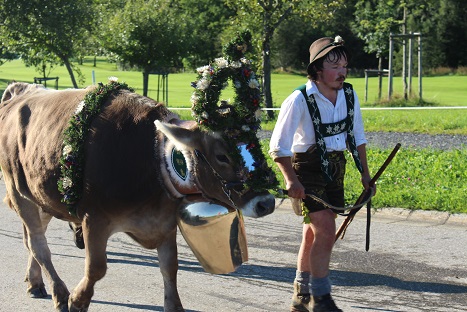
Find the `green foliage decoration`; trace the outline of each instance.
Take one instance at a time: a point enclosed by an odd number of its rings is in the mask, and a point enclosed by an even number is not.
[[[272,189],[276,188],[278,184],[274,171],[269,167],[256,134],[260,127],[261,107],[262,99],[260,85],[251,66],[251,62],[244,56],[251,46],[251,34],[245,30],[223,48],[225,56],[216,59],[208,65],[198,68],[198,75],[197,80],[191,84],[195,89],[191,97],[192,107],[192,114],[202,130],[220,133],[225,141],[232,147],[230,155],[236,164],[240,164],[245,168],[245,163],[241,154],[240,145],[246,144],[246,148],[251,154],[253,158],[253,169],[248,172],[244,182],[245,188],[257,191]],[[229,77],[232,81],[235,92],[235,97],[232,103],[223,100],[219,101],[221,91],[227,87]]]
[[[95,89],[87,93],[83,101],[81,101],[70,121],[68,127],[64,133],[64,139],[62,153],[60,161],[61,176],[58,181],[58,188],[62,196],[61,201],[66,204],[70,215],[76,216],[76,209],[75,205],[82,196],[83,186],[83,173],[85,164],[84,153],[84,147],[93,119],[101,112],[102,106],[110,96],[114,95],[120,90],[128,90],[132,92],[134,90],[124,83],[119,83],[114,79],[110,79],[107,84],[100,83]]]

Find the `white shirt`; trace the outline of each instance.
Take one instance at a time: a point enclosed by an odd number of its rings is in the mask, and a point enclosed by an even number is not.
[[[303,96],[301,91],[296,90],[285,99],[281,106],[280,112],[273,132],[271,137],[269,154],[274,159],[281,157],[292,157],[293,153],[306,152],[311,145],[316,144],[315,133],[306,100]],[[306,92],[308,96],[313,94],[316,100],[321,118],[323,124],[341,121],[347,117],[347,107],[345,98],[344,89],[338,91],[337,98],[335,106],[320,93],[315,83],[309,80],[306,84]],[[362,118],[358,98],[354,90],[354,133],[356,142],[356,146],[367,143],[364,132]],[[343,151],[347,149],[346,142],[347,132],[342,133],[324,138],[327,151]]]

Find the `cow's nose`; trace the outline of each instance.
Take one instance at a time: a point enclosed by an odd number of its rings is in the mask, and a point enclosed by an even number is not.
[[[269,194],[265,197],[265,198],[257,202],[255,209],[256,214],[258,217],[262,217],[271,214],[275,209],[275,199],[273,195]]]

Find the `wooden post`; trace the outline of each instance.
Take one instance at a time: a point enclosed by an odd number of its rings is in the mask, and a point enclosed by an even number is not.
[[[365,102],[367,102],[368,98],[368,72],[369,71],[365,70]]]
[[[412,85],[413,67],[413,33],[411,33],[412,35],[409,39],[409,54],[408,73],[408,92],[410,98],[412,95]]]
[[[389,53],[389,58],[388,63],[389,61],[388,67],[389,71],[388,76],[388,99],[390,102],[392,94],[393,90],[393,54],[394,48],[393,35],[394,34],[390,33]]]
[[[419,99],[422,100],[422,38],[421,33],[418,33],[418,75],[419,95]]]

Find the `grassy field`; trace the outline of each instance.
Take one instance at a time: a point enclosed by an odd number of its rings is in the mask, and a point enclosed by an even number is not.
[[[461,150],[449,151],[418,150],[402,149],[378,182],[378,192],[373,201],[373,207],[378,208],[391,206],[412,209],[440,210],[456,213],[467,213],[467,208],[464,203],[467,198],[467,171],[465,163],[467,152],[467,146]],[[467,107],[467,76],[441,76],[423,78],[423,99],[431,104],[429,109],[421,110],[415,108],[403,110],[396,108],[388,110],[375,110],[374,105],[377,95],[377,78],[369,78],[368,103],[362,103],[363,115],[366,131],[411,132],[435,134],[450,134],[467,135],[467,109],[435,109],[440,106],[458,106]],[[137,92],[142,93],[142,76],[141,72],[119,71],[115,65],[100,60],[95,68],[89,58],[80,68],[86,79],[84,86],[92,84],[92,72],[94,71],[97,82],[105,82],[109,76],[115,76],[135,88]],[[189,83],[196,79],[196,73],[181,73],[168,75],[168,106],[173,109],[178,108],[189,108],[192,89]],[[272,85],[274,106],[278,108],[288,94],[298,86],[306,82],[306,77],[288,74],[272,74]],[[0,93],[11,80],[31,82],[37,74],[34,69],[24,67],[21,61],[17,60],[0,66]],[[357,199],[361,191],[358,173],[349,160],[346,182],[346,200],[350,205]],[[369,149],[368,155],[371,170],[374,174],[390,152],[385,150]],[[59,89],[71,88],[71,80],[63,67],[58,67],[49,76],[59,76]],[[365,89],[365,78],[349,78],[360,98],[363,102]],[[149,96],[157,100],[157,76],[150,76]],[[402,82],[400,78],[395,78],[394,83],[395,98],[400,96]],[[270,130],[275,126],[273,120],[262,124],[263,129]],[[190,110],[178,110],[183,118],[190,119]],[[227,89],[222,95],[223,99],[232,97],[233,91]],[[387,79],[383,81],[383,97],[387,97]],[[261,146],[267,154],[268,142],[266,139]],[[269,160],[279,176],[278,168]],[[415,78],[413,87],[417,90],[418,86]]]
[[[438,77],[424,77],[422,82],[423,88],[423,99],[438,106],[467,106],[467,76],[442,76]],[[142,73],[135,71],[118,71],[116,64],[112,64],[100,59],[95,68],[90,57],[79,67],[86,80],[80,87],[92,84],[92,72],[94,71],[96,82],[106,82],[108,77],[114,76],[127,83],[140,93],[142,92]],[[168,98],[170,107],[190,107],[190,97],[193,90],[190,83],[196,79],[196,73],[186,73],[168,74]],[[292,74],[272,74],[272,94],[274,102],[274,107],[279,107],[283,100],[298,86],[306,82],[306,77]],[[4,89],[8,82],[12,80],[27,82],[32,82],[38,74],[33,68],[24,66],[21,60],[15,60],[0,66],[0,92]],[[70,78],[64,67],[57,67],[51,72],[50,77],[59,77],[59,90],[73,87]],[[371,77],[368,84],[368,103],[362,103],[362,106],[371,106],[377,99],[378,82],[376,77]],[[349,78],[348,82],[352,83],[359,96],[361,102],[364,102],[365,88],[365,78]],[[157,76],[151,74],[149,84],[149,97],[157,98]],[[402,81],[400,77],[394,77],[394,96],[398,97],[402,92]],[[382,99],[387,98],[387,78],[383,78]],[[222,96],[229,99],[233,94],[233,90],[226,90]],[[413,91],[417,94],[418,86],[417,79],[413,79]]]

